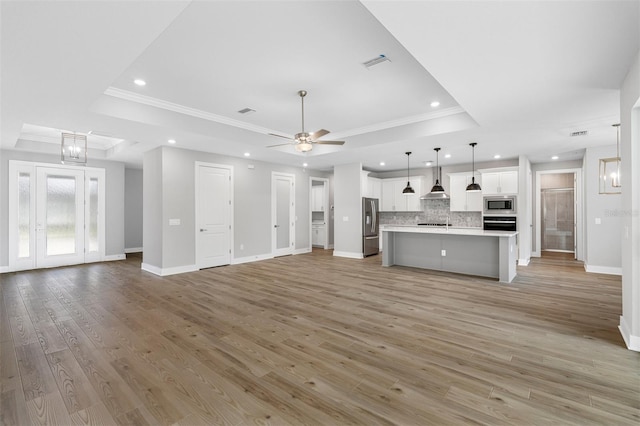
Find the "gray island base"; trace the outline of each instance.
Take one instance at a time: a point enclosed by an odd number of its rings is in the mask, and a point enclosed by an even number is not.
[[[386,226],[381,230],[383,234],[382,266],[389,266],[398,265],[496,278],[501,282],[510,283],[516,277],[516,263],[517,253],[516,238],[517,232],[501,231],[486,231],[478,229],[456,229],[428,228],[416,226]]]

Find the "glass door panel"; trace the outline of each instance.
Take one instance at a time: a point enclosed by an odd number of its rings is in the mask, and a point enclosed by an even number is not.
[[[59,266],[84,262],[84,172],[80,170],[69,170],[61,168],[55,168],[37,167],[37,179],[36,240],[37,254],[36,263],[38,267]]]

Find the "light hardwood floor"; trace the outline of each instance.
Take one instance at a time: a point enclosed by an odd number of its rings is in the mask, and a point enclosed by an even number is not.
[[[1,423],[8,425],[47,424],[227,424],[238,425],[263,424],[576,424],[637,425],[640,421],[640,354],[626,350],[617,328],[621,307],[620,277],[584,273],[581,263],[557,257],[534,259],[529,267],[518,267],[518,278],[509,286],[487,279],[400,267],[382,268],[379,255],[362,260],[334,258],[330,251],[316,250],[311,253],[160,278],[140,270],[139,256],[123,261],[1,275]]]

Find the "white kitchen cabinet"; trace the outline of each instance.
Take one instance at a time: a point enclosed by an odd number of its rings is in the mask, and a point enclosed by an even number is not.
[[[466,187],[472,182],[472,173],[453,173],[448,175],[450,180],[450,211],[477,212],[481,212],[483,207],[482,198],[482,192],[470,192],[466,191]],[[480,176],[475,176],[476,183],[477,183],[484,187],[484,178],[481,182]]]
[[[319,246],[324,247],[325,245],[326,238],[325,233],[325,226],[327,226],[323,224],[321,225],[314,225],[316,224],[312,225],[312,245],[315,246]]]
[[[365,196],[372,198],[381,199],[382,188],[382,184],[381,179],[378,178],[368,177],[367,182],[367,195]]]
[[[312,211],[324,211],[324,185],[320,186],[312,186],[311,197],[311,206]]]
[[[423,185],[423,181],[422,177],[410,177],[410,183],[415,192],[414,194],[406,195],[402,193],[407,183],[407,178],[401,178],[381,179],[381,196],[380,211],[422,211],[420,202],[420,198]]]
[[[494,170],[490,171],[482,171],[482,194],[485,195],[512,194],[518,194],[518,171],[513,169],[505,170]]]

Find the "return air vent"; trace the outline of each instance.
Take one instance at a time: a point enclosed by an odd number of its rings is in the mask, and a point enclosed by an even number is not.
[[[570,135],[572,137],[581,136],[585,136],[588,135],[588,131],[586,130],[581,130],[583,131],[579,131],[571,132]]]
[[[243,114],[249,114],[257,112],[253,109],[246,107],[248,108],[244,108],[238,111],[238,113]]]
[[[363,65],[367,68],[371,68],[371,67],[379,64],[385,62],[390,62],[390,61],[386,55],[382,54],[380,54],[380,55],[363,63]]]

